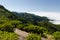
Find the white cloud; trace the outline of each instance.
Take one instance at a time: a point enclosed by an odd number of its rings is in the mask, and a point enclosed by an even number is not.
[[[60,13],[58,12],[28,12],[31,13],[41,16],[45,16],[51,19],[52,19],[56,20],[52,23],[56,24],[60,24]]]

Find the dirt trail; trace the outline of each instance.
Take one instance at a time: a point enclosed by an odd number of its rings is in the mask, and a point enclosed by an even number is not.
[[[28,33],[24,31],[17,29],[19,28],[14,28],[14,32],[19,35],[19,40],[26,40],[26,38],[28,35]]]
[[[48,40],[49,39],[43,37],[40,39],[44,40]]]
[[[27,37],[29,33],[26,32],[18,29],[19,28],[15,28],[13,29],[15,33],[19,35],[19,40],[26,40],[26,36]],[[47,39],[42,37],[42,40],[47,40]]]

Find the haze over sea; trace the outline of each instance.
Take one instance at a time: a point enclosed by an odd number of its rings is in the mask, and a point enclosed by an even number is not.
[[[60,24],[60,12],[28,12],[31,13],[41,16],[45,16],[49,18],[50,19],[55,20],[53,21],[49,21],[55,24]]]

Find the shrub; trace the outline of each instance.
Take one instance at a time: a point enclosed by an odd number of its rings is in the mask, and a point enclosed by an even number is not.
[[[41,36],[36,34],[30,34],[27,36],[27,40],[41,40]]]
[[[8,23],[4,23],[6,24],[2,24],[0,27],[0,30],[5,31],[13,32],[11,31],[13,31],[13,27],[12,24]]]
[[[54,36],[56,40],[60,40],[60,32],[56,31],[58,32],[54,32],[53,35]]]
[[[14,34],[16,33],[11,33],[4,31],[0,31],[0,40],[18,40],[18,35]]]
[[[47,32],[48,30],[46,28],[33,25],[29,24],[31,25],[21,25],[21,24],[17,27],[25,31],[35,33],[39,34],[43,34],[43,32]]]

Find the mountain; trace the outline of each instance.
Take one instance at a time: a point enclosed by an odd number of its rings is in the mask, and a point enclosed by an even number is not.
[[[28,21],[33,22],[45,21],[49,21],[50,20],[46,17],[41,17],[33,14],[22,12],[23,13],[12,12],[6,9],[4,6],[0,5],[0,19],[17,19],[21,21],[28,22]]]
[[[0,6],[0,19],[16,19],[16,17],[13,13],[9,11],[4,7],[1,5]]]
[[[46,18],[48,17],[43,17],[29,13],[23,12],[21,13],[15,12],[12,13],[15,14],[17,16],[19,21],[23,22],[23,24],[27,24],[25,23],[36,25],[46,28],[49,32],[53,32],[59,30],[60,30],[59,28],[58,30],[58,27],[56,25],[49,22],[51,19]]]
[[[30,13],[24,12],[19,13],[15,12],[13,12],[16,16],[25,18],[25,19],[38,21],[48,21],[50,20],[46,17],[43,17],[36,15]]]
[[[51,20],[46,17],[43,17],[36,15],[30,13],[24,12],[19,13],[17,12],[13,12],[13,14],[15,14],[18,18],[20,20],[25,22],[23,23],[28,22],[30,22],[34,24],[37,24],[37,22],[43,21],[47,21]]]
[[[13,28],[15,30],[15,28],[18,28],[20,30],[26,31],[27,33],[33,33],[34,35],[32,35],[31,37],[29,36],[28,39],[31,39],[32,38],[32,40],[34,39],[35,40],[34,38],[40,38],[40,36],[37,35],[41,35],[41,37],[45,37],[48,38],[49,36],[48,35],[51,35],[54,36],[55,38],[60,40],[60,25],[55,25],[55,24],[49,22],[50,21],[50,19],[48,19],[47,17],[41,17],[42,16],[35,15],[30,13],[22,12],[21,13],[18,13],[18,12],[12,12],[8,10],[4,6],[0,5],[0,34],[1,36],[0,37],[2,37],[1,40],[4,40],[6,38],[6,40],[8,39],[12,39],[13,40],[14,39],[14,40],[19,40],[15,38],[18,38],[18,35],[16,36],[16,34],[13,32]],[[7,35],[7,34],[10,34],[10,35]],[[19,32],[19,31],[16,31]],[[45,33],[47,33],[45,34]],[[10,37],[8,38],[8,37]],[[22,34],[23,34],[23,33]],[[5,35],[6,34],[6,35]],[[13,35],[12,35],[13,34]],[[47,34],[47,35],[46,34]],[[7,37],[7,38],[6,37]],[[37,39],[36,39],[37,40]]]
[[[19,13],[17,12],[12,12],[8,10],[4,7],[1,5],[0,6],[0,19],[4,19],[2,20],[7,19],[8,19],[12,21],[12,20],[16,20],[17,18],[17,21],[21,21],[23,24],[27,24],[25,23],[30,24],[31,24],[39,26],[41,26],[48,29],[48,30],[52,30],[53,28],[54,31],[58,30],[57,26],[56,28],[55,25],[49,22],[51,20],[46,17],[43,17],[36,15],[24,12]]]

